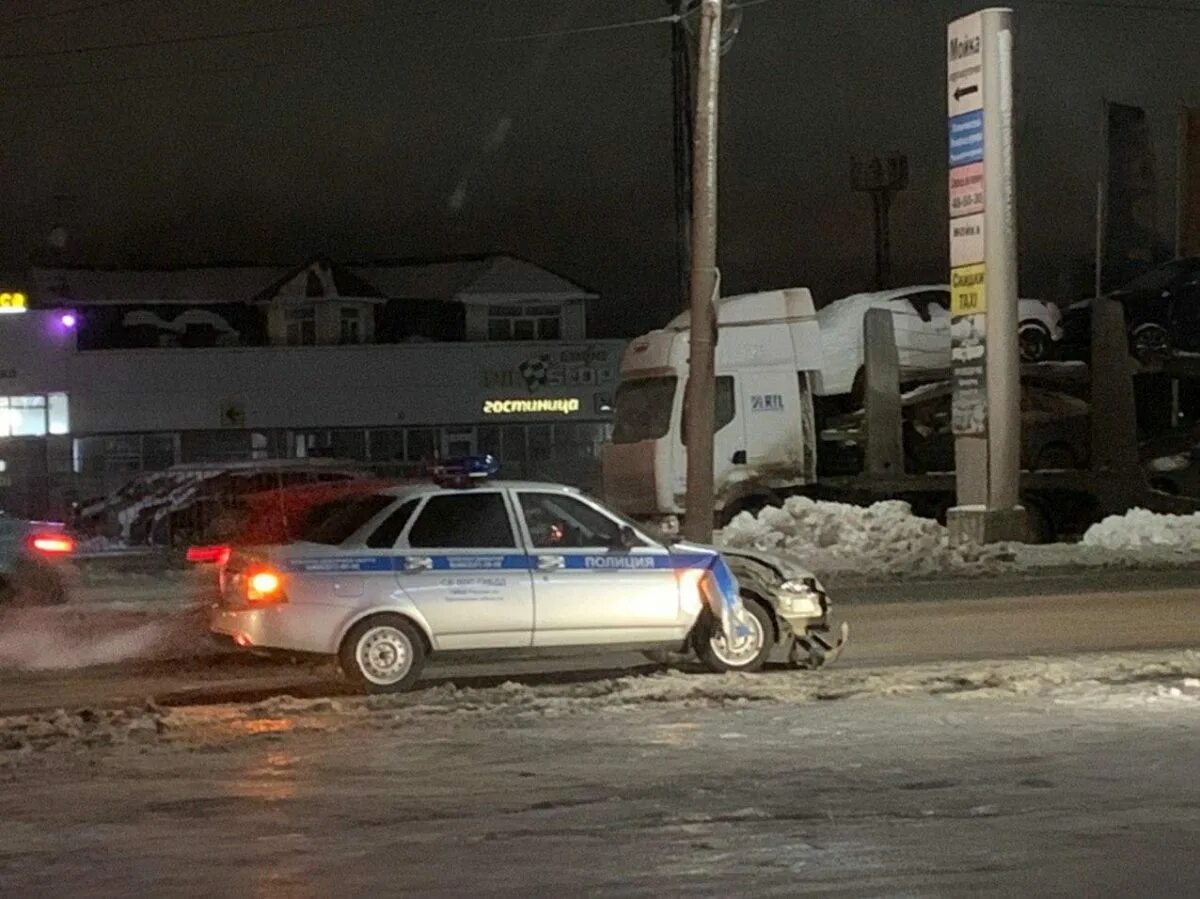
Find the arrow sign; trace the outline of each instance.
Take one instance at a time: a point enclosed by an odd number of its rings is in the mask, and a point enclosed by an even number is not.
[[[947,85],[948,115],[953,117],[982,109],[983,104],[982,87],[982,20],[979,13],[950,23],[947,34]]]

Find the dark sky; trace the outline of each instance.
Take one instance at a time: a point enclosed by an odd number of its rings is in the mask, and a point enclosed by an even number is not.
[[[19,271],[57,218],[67,221],[77,258],[95,264],[167,264],[239,260],[293,264],[320,252],[342,259],[510,251],[600,290],[593,331],[624,334],[663,321],[674,309],[669,30],[664,24],[522,42],[499,38],[654,17],[668,11],[663,0],[12,0],[0,3],[3,133],[0,172],[8,224],[0,233],[0,265]],[[982,5],[946,0],[768,0],[746,10],[741,34],[723,64],[720,258],[726,292],[809,284],[822,302],[870,283],[872,250],[869,200],[849,190],[849,154],[904,150],[911,156],[912,185],[894,207],[894,259],[900,283],[946,278],[943,31],[948,20]],[[1172,233],[1175,118],[1180,103],[1200,104],[1200,5],[1190,0],[1149,0],[1181,11],[1113,8],[1121,0],[1017,0],[1018,158],[1023,293],[1069,296],[1069,272],[1090,250],[1104,98],[1148,107],[1158,145],[1160,226]],[[333,22],[350,24],[289,32],[81,53],[78,48]]]

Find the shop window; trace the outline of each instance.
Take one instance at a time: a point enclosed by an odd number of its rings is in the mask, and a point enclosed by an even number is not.
[[[370,460],[381,462],[396,462],[405,460],[404,432],[400,429],[380,429],[371,431],[369,435]]]
[[[431,462],[436,458],[437,440],[438,434],[434,429],[420,428],[408,429],[406,436],[406,457],[409,462]]]
[[[14,396],[12,397],[0,397],[0,417],[2,421],[0,436],[22,437],[27,436],[45,436],[47,432],[47,401],[45,396]]]
[[[48,411],[49,433],[53,435],[64,435],[70,433],[69,418],[69,407],[67,393],[53,393],[48,395]]]

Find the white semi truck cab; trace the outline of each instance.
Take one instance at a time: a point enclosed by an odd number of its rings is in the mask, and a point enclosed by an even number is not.
[[[811,293],[802,287],[723,298],[716,305],[717,318],[714,459],[716,517],[724,520],[743,508],[757,508],[780,492],[814,483],[817,475],[817,450],[811,382],[821,363],[820,335]],[[690,328],[688,315],[681,315],[663,327],[633,340],[624,354],[617,393],[614,433],[602,456],[605,498],[636,518],[652,518],[683,514],[686,486],[685,430]]]

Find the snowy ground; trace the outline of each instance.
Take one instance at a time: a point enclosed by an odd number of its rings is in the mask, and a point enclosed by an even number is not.
[[[779,551],[795,557],[831,583],[954,575],[974,577],[1061,570],[1108,568],[1140,569],[1200,567],[1200,514],[1187,516],[1160,515],[1140,509],[1106,519],[1090,528],[1079,543],[1042,545],[1000,544],[983,547],[970,544],[952,544],[945,527],[932,520],[914,516],[908,503],[889,500],[865,507],[792,496],[780,507],[768,507],[756,515],[740,513],[717,538],[722,545]]]
[[[747,706],[760,703],[800,707],[833,700],[962,694],[994,698],[1037,695],[1058,702],[1129,706],[1172,705],[1200,711],[1200,651],[1168,651],[923,664],[877,668],[827,669],[817,672],[776,671],[767,673],[712,676],[671,669],[649,674],[541,684],[507,681],[495,687],[462,689],[452,684],[391,696],[296,699],[285,695],[250,704],[162,709],[152,703],[121,709],[86,709],[0,717],[0,764],[15,764],[35,753],[150,740],[165,747],[205,743],[222,735],[256,729],[254,722],[288,717],[288,728],[332,730],[386,722],[388,726],[423,726],[427,720],[447,717],[524,722],[547,718],[629,714],[651,705],[694,710]]]
[[[1021,665],[935,665],[888,671],[734,678],[666,675],[573,685],[435,691],[394,699],[294,701],[200,709],[71,714],[3,724],[9,750],[0,750],[0,894],[435,895],[833,895],[860,896],[1195,895],[1200,888],[1200,784],[1194,774],[1200,727],[1200,655],[1167,653],[1030,661]]]

